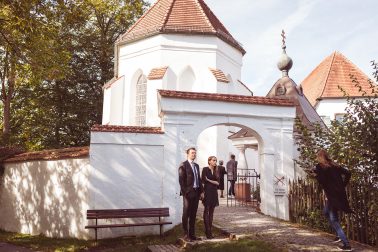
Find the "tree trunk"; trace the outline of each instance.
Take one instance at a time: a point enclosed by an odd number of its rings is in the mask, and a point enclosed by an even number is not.
[[[11,98],[12,100],[15,84],[16,74],[16,70],[15,68],[16,66],[14,57],[11,57],[14,55],[11,55],[9,76],[6,76],[7,82],[7,88],[5,91],[5,86],[3,86],[3,93],[2,97],[3,103],[3,133],[2,140],[4,145],[9,145],[10,137],[10,129],[11,123],[10,125],[11,115]]]

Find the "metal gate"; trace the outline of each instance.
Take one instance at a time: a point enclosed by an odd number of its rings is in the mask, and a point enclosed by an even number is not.
[[[226,197],[228,207],[237,206],[241,206],[254,208],[259,211],[259,206],[261,201],[260,194],[260,176],[255,169],[241,169],[237,168],[237,179],[234,184],[234,191],[235,195],[230,194],[230,186],[234,182],[227,180],[226,194],[227,198]]]

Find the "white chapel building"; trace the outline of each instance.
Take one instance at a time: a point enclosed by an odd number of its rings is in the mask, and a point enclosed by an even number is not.
[[[158,112],[157,90],[169,90],[243,95],[251,96],[252,92],[242,83],[241,78],[242,57],[246,52],[222,24],[203,1],[184,1],[160,0],[155,3],[126,33],[119,38],[115,46],[115,77],[104,88],[103,125],[118,125],[160,127],[162,122]],[[202,133],[197,145],[201,150],[198,157],[198,161],[201,167],[207,166],[207,156],[216,155],[221,159],[227,159],[231,153],[235,153],[235,149],[225,143],[230,127],[220,126],[208,129]],[[211,139],[213,144],[208,145]]]

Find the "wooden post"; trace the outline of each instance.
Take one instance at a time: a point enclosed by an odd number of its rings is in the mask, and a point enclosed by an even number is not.
[[[97,244],[97,228],[95,228],[95,236],[96,246]],[[96,219],[96,227],[97,225],[97,217]]]

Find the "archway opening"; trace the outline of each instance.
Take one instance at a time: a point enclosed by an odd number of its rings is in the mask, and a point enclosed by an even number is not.
[[[260,173],[262,165],[260,158],[259,152],[262,147],[263,143],[262,139],[258,133],[252,129],[243,125],[224,123],[210,126],[205,129],[198,135],[196,144],[197,148],[197,162],[201,168],[208,166],[208,157],[212,156],[216,156],[218,161],[218,172],[220,177],[220,186],[218,194],[220,204],[226,204],[230,206],[250,206],[254,209],[258,209],[261,202],[260,189]],[[231,158],[234,154],[237,165],[236,178],[231,176],[231,169],[226,165]],[[223,161],[222,167],[220,167],[219,161]],[[223,170],[224,166],[225,173],[219,172]],[[221,197],[222,193],[224,196],[223,200]]]

